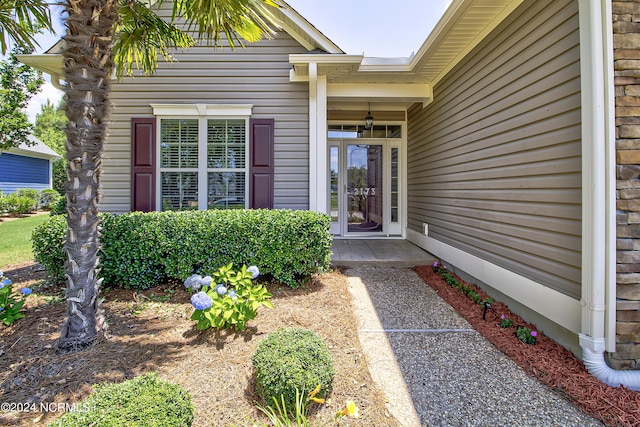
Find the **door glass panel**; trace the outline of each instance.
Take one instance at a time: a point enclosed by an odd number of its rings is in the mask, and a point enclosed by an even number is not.
[[[339,146],[331,146],[330,149],[330,214],[331,222],[339,222]]]
[[[394,223],[398,222],[399,188],[398,184],[399,176],[398,174],[399,170],[398,164],[399,158],[399,149],[395,147],[391,147],[391,152],[391,213],[390,211],[391,216],[390,221]]]
[[[360,233],[369,232],[382,232],[383,214],[383,185],[382,176],[383,170],[382,145],[350,144],[347,148],[347,214],[348,232]]]

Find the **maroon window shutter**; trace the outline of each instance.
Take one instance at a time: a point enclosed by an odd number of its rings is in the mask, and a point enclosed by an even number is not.
[[[250,202],[249,207],[253,209],[265,208],[269,209],[273,209],[274,205],[274,119],[250,119]]]
[[[132,118],[132,148],[131,152],[132,162],[131,185],[131,210],[144,212],[155,211],[155,179],[156,175],[155,158],[155,148],[156,118]]]

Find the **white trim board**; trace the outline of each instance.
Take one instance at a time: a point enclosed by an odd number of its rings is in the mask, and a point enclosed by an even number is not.
[[[581,306],[580,301],[496,265],[488,262],[454,247],[412,230],[407,230],[407,240],[426,250],[435,256],[441,258],[493,288],[570,331],[579,334],[581,329]]]
[[[153,103],[149,105],[152,107],[154,116],[191,116],[195,117],[200,116],[208,116],[223,117],[232,116],[242,116],[246,117],[251,116],[253,105],[251,104],[163,104],[157,104]]]

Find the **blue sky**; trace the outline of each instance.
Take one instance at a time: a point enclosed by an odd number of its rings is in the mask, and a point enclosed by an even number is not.
[[[392,2],[387,0],[285,0],[293,8],[348,54],[364,54],[369,57],[407,57],[418,50],[451,2],[451,0],[396,0]],[[28,109],[28,114],[32,119],[40,110],[40,105],[49,99],[56,104],[61,97],[61,92],[56,90],[51,84],[47,83],[42,92],[32,99]],[[64,31],[63,26],[59,23],[56,27],[59,35],[43,35],[38,38],[41,47],[35,52],[40,53],[52,46]]]

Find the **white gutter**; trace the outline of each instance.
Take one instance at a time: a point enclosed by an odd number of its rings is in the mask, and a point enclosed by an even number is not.
[[[51,75],[51,82],[54,87],[61,90],[63,89],[61,82],[64,69],[64,65],[62,55],[58,53],[47,53],[45,54],[24,54],[16,55],[16,58],[21,62],[45,73]]]
[[[615,114],[613,68],[613,36],[611,3],[607,0],[579,0],[582,115],[582,189],[583,206],[582,231],[582,317],[579,341],[583,351],[583,362],[588,371],[602,382],[612,386],[621,386],[640,391],[640,371],[626,371],[613,369],[606,364],[604,351],[615,352],[616,279],[615,274],[616,263],[615,154]]]

